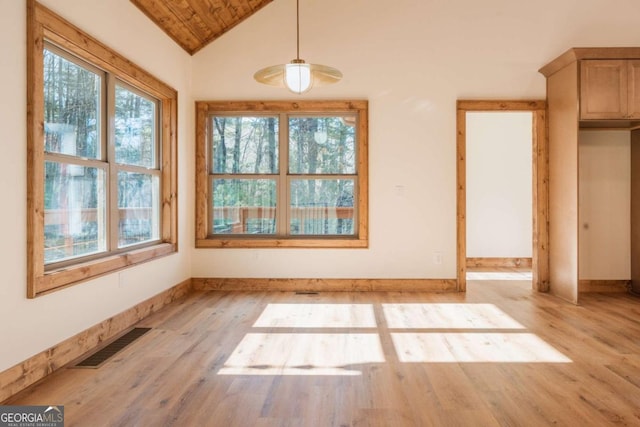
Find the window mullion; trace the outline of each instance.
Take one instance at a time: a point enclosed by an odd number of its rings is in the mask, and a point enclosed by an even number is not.
[[[277,214],[277,225],[276,234],[280,236],[289,236],[290,232],[289,221],[289,204],[290,200],[289,179],[289,167],[288,163],[289,155],[288,147],[289,135],[289,127],[288,114],[282,112],[279,116],[279,175],[277,185],[278,191],[277,206],[276,210]]]
[[[107,78],[106,111],[107,130],[105,140],[105,151],[106,157],[109,167],[107,190],[108,234],[108,251],[116,251],[118,247],[118,233],[119,221],[118,198],[118,168],[115,159],[115,89],[116,79],[108,73]]]
[[[208,207],[206,211],[207,215],[207,222],[206,224],[207,236],[212,236],[214,233],[214,208],[213,204],[214,190],[213,184],[216,177],[212,174],[210,172],[207,176],[207,187],[208,203]]]

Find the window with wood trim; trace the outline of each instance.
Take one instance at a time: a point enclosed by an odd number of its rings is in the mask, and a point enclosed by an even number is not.
[[[34,1],[28,0],[28,7],[28,203],[28,296],[32,297],[176,251],[177,247],[176,222],[176,91]]]
[[[366,101],[271,101],[267,102],[197,102],[197,203],[196,246],[202,247],[368,247],[367,154],[367,126],[368,106]]]

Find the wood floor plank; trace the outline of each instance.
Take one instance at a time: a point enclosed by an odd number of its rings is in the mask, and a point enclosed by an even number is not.
[[[3,403],[12,405],[64,404],[67,425],[260,426],[434,426],[572,425],[593,426],[640,425],[640,299],[621,293],[583,295],[578,307],[551,296],[531,292],[531,283],[515,275],[515,280],[469,280],[465,294],[383,292],[369,293],[323,292],[317,295],[299,295],[289,292],[194,292],[146,318],[137,325],[153,329],[97,369],[64,368]]]

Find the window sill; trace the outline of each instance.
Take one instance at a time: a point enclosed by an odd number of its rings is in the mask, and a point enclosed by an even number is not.
[[[282,239],[234,238],[225,238],[196,239],[196,248],[368,248],[368,240],[357,238],[334,238],[324,238],[320,239],[316,238]]]
[[[42,276],[35,278],[34,286],[30,287],[28,297],[32,298],[47,294],[91,279],[164,256],[177,252],[176,245],[169,243],[161,243],[155,245],[127,252],[73,265],[44,273]]]

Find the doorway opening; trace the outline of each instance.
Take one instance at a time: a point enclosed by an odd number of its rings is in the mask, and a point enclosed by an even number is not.
[[[546,103],[542,101],[492,101],[460,100],[457,104],[457,282],[459,291],[466,291],[467,269],[469,265],[480,268],[485,267],[507,271],[519,267],[531,267],[531,278],[533,290],[546,291],[548,287],[548,171],[548,160],[546,140]],[[528,134],[531,141],[531,153],[527,158],[530,163],[531,191],[523,192],[531,198],[529,204],[520,200],[519,214],[508,211],[513,208],[496,205],[496,199],[477,197],[478,187],[499,185],[514,195],[518,189],[510,188],[518,183],[500,182],[510,177],[502,177],[494,170],[482,170],[482,158],[479,163],[477,157],[496,156],[496,150],[505,152],[501,162],[515,163],[501,169],[522,165],[523,158],[516,159],[517,153],[507,145],[489,147],[483,152],[482,141],[475,141],[478,137],[483,138],[482,133],[505,133],[509,127],[521,128],[523,120],[530,122],[531,129]],[[506,251],[532,256],[493,257],[485,256],[493,251]],[[518,242],[519,248],[504,249],[514,245],[513,240],[499,238],[499,234],[508,235],[519,234]],[[482,233],[491,232],[492,227],[502,227],[501,231],[492,238]],[[524,224],[524,230],[530,230],[530,236],[522,236],[523,218],[528,224]],[[468,163],[468,148],[472,149],[474,160]],[[522,214],[522,205],[529,206],[530,214]],[[505,113],[502,118],[510,118],[501,122],[498,116],[491,113]],[[468,173],[473,174],[473,184],[467,181]],[[530,244],[530,251],[521,246]],[[471,200],[468,195],[469,190],[473,191]],[[474,216],[472,220],[467,215],[471,212]],[[521,218],[514,220],[513,215]]]

